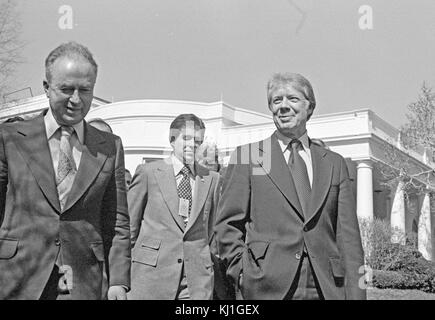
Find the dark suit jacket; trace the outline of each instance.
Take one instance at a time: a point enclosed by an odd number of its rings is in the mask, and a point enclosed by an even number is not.
[[[216,238],[214,233],[212,233],[212,237],[210,240],[210,246],[212,253],[212,258],[214,266],[215,281],[214,282],[214,299],[221,300],[234,300],[236,297],[235,289],[235,285],[230,278],[226,275],[226,271],[227,267],[224,261],[219,257],[217,245]],[[220,198],[223,183],[227,167],[222,167],[219,172],[219,181],[217,187],[219,191],[219,196]],[[215,221],[212,222],[214,227],[217,218],[215,214]]]
[[[222,196],[218,210],[216,226],[216,235],[219,247],[219,254],[229,265],[227,273],[237,283],[242,272],[242,293],[245,299],[283,299],[288,291],[297,271],[304,242],[325,299],[365,299],[367,293],[358,287],[359,269],[364,263],[359,228],[346,164],[340,155],[313,144],[310,145],[313,167],[313,183],[311,199],[307,213],[308,219],[304,218],[293,181],[276,137],[273,134],[270,138],[256,143],[238,147],[231,157],[224,183]]]
[[[209,243],[214,221],[213,216],[216,210],[218,192],[217,187],[219,175],[199,165],[195,165],[196,173],[195,188],[190,217],[186,228],[181,217],[178,213],[179,200],[172,161],[168,158],[147,164],[138,166],[128,193],[128,199],[131,223],[132,251],[132,288],[128,299],[175,299],[181,277],[183,264],[188,283],[188,288],[191,299],[212,299],[214,275]]]
[[[130,238],[124,175],[124,158],[121,140],[117,136],[100,131],[85,123],[85,138],[80,165],[66,203],[64,211],[61,213],[55,181],[55,176],[42,115],[32,120],[2,125],[0,131],[0,299],[39,299],[53,269],[58,253],[62,254],[63,264],[71,266],[73,283],[71,294],[73,299],[98,299],[106,296],[108,285],[123,285],[129,287],[130,255]]]

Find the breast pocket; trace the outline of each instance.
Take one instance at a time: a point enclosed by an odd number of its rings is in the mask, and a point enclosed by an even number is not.
[[[135,253],[133,258],[133,262],[137,262],[154,267],[158,266],[157,265],[158,258],[161,245],[161,240],[147,237],[142,239],[142,241],[139,246],[135,249]]]
[[[109,176],[115,173],[115,169],[113,164],[113,160],[109,157],[110,158],[107,158],[100,172],[100,174],[106,175],[110,175]],[[119,169],[118,171],[120,171]]]
[[[114,170],[112,168],[108,167],[107,168],[103,168],[100,172],[100,175],[105,175],[110,176],[114,174]]]

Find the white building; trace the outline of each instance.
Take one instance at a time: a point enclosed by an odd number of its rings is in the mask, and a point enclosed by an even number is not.
[[[434,211],[430,207],[430,189],[424,194],[410,193],[406,199],[400,187],[389,188],[382,184],[383,176],[380,170],[391,161],[386,150],[388,145],[396,153],[406,157],[406,162],[418,172],[429,171],[435,168],[435,164],[429,159],[423,149],[419,152],[405,153],[399,142],[399,131],[368,109],[324,115],[316,115],[317,109],[308,123],[308,136],[322,139],[330,149],[346,158],[357,201],[357,213],[360,218],[371,220],[375,217],[389,219],[391,224],[403,232],[411,232],[418,235],[420,252],[428,259],[432,259],[433,246],[431,217]],[[223,101],[209,103],[163,100],[140,100],[111,103],[96,97],[87,118],[103,118],[112,128],[114,133],[121,137],[124,145],[126,167],[132,174],[138,164],[163,158],[170,154],[169,127],[173,119],[181,113],[193,113],[204,120],[206,127],[206,136],[216,141],[224,164],[228,161],[230,153],[236,146],[260,140],[270,135],[276,129],[265,105],[265,114],[231,106]],[[47,98],[44,95],[4,105],[0,111],[0,122],[17,115],[31,117],[48,106]]]

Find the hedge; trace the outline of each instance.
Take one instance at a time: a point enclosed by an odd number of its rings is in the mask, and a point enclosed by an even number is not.
[[[379,288],[412,289],[417,289],[431,293],[435,293],[435,264],[425,259],[421,254],[416,247],[416,242],[414,238],[408,236],[406,244],[391,243],[391,237],[392,233],[391,229],[386,221],[376,219],[371,222],[365,222],[361,223],[361,232],[365,240],[366,263],[373,269],[373,274],[372,285]]]

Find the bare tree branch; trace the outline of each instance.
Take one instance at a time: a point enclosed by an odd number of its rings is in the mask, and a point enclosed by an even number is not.
[[[2,97],[5,92],[9,87],[9,81],[18,64],[22,63],[23,61],[21,54],[23,47],[23,43],[18,39],[21,32],[21,25],[19,20],[16,5],[17,7],[16,1],[12,0],[0,0],[0,96]],[[1,99],[0,102],[4,102]]]
[[[435,148],[435,95],[429,87],[424,83],[423,83],[420,94],[417,101],[408,105],[407,123],[402,128],[404,145],[408,148],[413,149],[418,146],[423,146],[433,155]]]
[[[395,143],[385,142],[383,147],[385,160],[379,167],[383,181],[381,183],[389,187],[396,185],[399,180],[403,182],[403,189],[406,195],[410,191],[424,192],[428,189],[435,190],[435,169],[433,166],[435,147],[435,95],[427,85],[423,83],[420,94],[416,102],[411,103],[408,107],[407,122],[401,129],[401,140],[402,148],[396,148]],[[430,163],[425,164],[429,169],[416,166],[416,164],[411,153],[417,151],[420,153],[424,149],[429,156]]]

